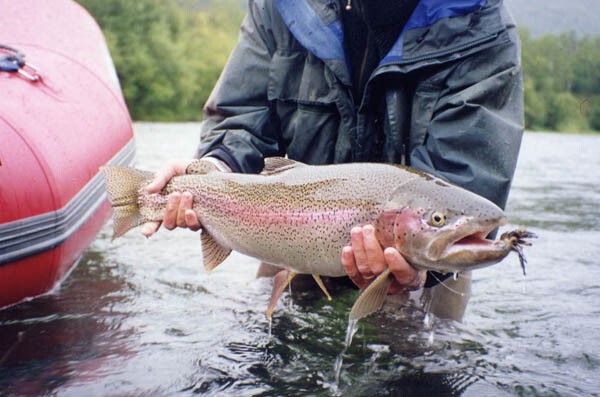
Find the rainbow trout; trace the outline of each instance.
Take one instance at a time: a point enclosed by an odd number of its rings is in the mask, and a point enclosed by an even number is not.
[[[489,233],[506,222],[504,212],[489,200],[430,175],[407,167],[372,163],[356,163],[337,165],[311,166],[283,158],[265,159],[265,169],[260,175],[217,172],[205,162],[197,161],[188,167],[188,174],[174,177],[160,194],[148,194],[144,188],[154,176],[150,173],[124,167],[105,167],[104,172],[109,199],[114,209],[114,239],[146,221],[160,221],[169,193],[189,191],[194,195],[193,208],[204,228],[201,235],[204,267],[209,271],[215,268],[234,250],[282,268],[282,272],[276,276],[267,312],[270,317],[278,299],[295,274],[311,274],[327,295],[319,276],[346,276],[340,260],[342,248],[349,243],[351,228],[357,225],[374,224],[376,236],[383,247],[395,247],[414,268],[443,272],[457,272],[479,268],[497,263],[513,251],[517,252],[524,267],[524,259],[521,248],[533,234],[521,229],[505,233],[496,241],[485,239]],[[351,311],[350,320],[357,320],[379,309],[382,304],[393,276],[386,270],[361,295]]]

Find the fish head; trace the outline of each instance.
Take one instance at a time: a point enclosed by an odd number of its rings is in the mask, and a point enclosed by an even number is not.
[[[429,175],[425,174],[400,186],[393,194],[378,222],[378,230],[382,236],[387,236],[389,246],[394,246],[414,267],[427,270],[434,270],[442,273],[463,271],[490,265],[499,261],[510,252],[506,245],[486,238],[492,231],[506,223],[506,218],[502,209],[485,198]]]

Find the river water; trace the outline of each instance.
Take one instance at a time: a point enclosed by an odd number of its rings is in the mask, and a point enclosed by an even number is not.
[[[462,323],[438,319],[424,323],[425,314],[410,306],[361,321],[352,345],[345,353],[338,385],[335,381],[334,362],[344,347],[348,311],[357,294],[352,288],[333,290],[334,300],[329,303],[318,290],[284,296],[274,316],[271,335],[264,314],[271,286],[269,280],[254,278],[257,262],[235,254],[210,274],[203,272],[198,234],[187,231],[160,232],[148,241],[134,231],[111,243],[109,225],[105,226],[72,273],[53,294],[0,311],[0,395],[122,396],[155,395],[275,396],[320,395],[366,396],[427,395],[463,396],[544,395],[579,396],[600,394],[600,136],[526,133],[518,168],[507,210],[510,223],[505,229],[523,225],[540,236],[525,252],[529,262],[527,276],[523,277],[516,254],[496,266],[474,272],[473,295]],[[192,156],[197,139],[198,124],[137,124],[138,167],[153,170],[168,159]]]

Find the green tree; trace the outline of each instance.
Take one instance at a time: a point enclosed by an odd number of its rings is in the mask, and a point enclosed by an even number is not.
[[[585,113],[582,107],[581,101],[569,92],[561,92],[555,93],[550,97],[546,118],[546,125],[549,129],[557,131],[573,131],[575,132],[587,129],[587,123],[585,117]]]
[[[600,37],[593,38],[587,37],[583,37],[578,44],[575,56],[573,60],[573,66],[575,79],[573,86],[573,92],[579,95],[588,97],[600,94]]]
[[[228,54],[235,42],[239,25],[243,15],[238,3],[232,0],[209,3],[202,11],[194,12],[183,8],[175,2],[167,0],[80,0],[81,4],[94,16],[104,31],[132,118],[136,120],[197,120],[201,118],[201,109],[225,62]]]
[[[525,128],[532,130],[539,130],[544,129],[546,122],[547,105],[544,97],[538,93],[538,92],[535,88],[533,79],[524,79],[525,105]]]
[[[535,129],[581,131],[591,128],[597,129],[598,124],[592,121],[596,105],[589,99],[600,94],[600,39],[579,38],[573,33],[564,33],[560,35],[546,35],[533,39],[525,29],[520,32],[522,43],[522,59],[524,76],[526,128]]]
[[[78,0],[97,20],[104,31],[132,117],[136,120],[199,120],[202,116],[201,110],[225,63],[230,50],[235,44],[244,10],[240,0]],[[525,96],[525,122],[528,129],[563,130],[600,129],[600,37],[577,37],[573,32],[532,38],[527,30],[520,30]]]
[[[589,103],[591,104],[591,108],[589,111],[589,117],[590,127],[596,131],[600,131],[600,95],[593,97]]]
[[[181,34],[182,21],[178,13],[178,9],[168,1],[152,0],[125,1],[119,0],[81,0],[82,5],[96,18],[105,33],[132,117],[136,119],[156,119],[167,118],[180,111],[180,105],[176,99],[184,66],[178,60],[183,56],[176,44]]]
[[[198,119],[201,115],[201,110],[221,71],[227,60],[230,51],[236,43],[240,24],[243,17],[243,10],[232,1],[212,7],[209,11],[192,14],[186,19],[185,38],[181,43],[183,52],[187,54],[186,63],[185,86],[194,88],[186,92],[182,99],[185,103],[185,110],[181,115],[186,119]]]

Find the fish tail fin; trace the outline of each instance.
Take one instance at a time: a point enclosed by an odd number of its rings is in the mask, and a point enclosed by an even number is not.
[[[148,221],[140,212],[138,201],[139,194],[140,189],[149,183],[153,176],[152,173],[147,172],[128,167],[116,166],[107,166],[102,169],[109,201],[114,210],[113,219],[113,240],[121,236],[131,229]]]
[[[388,268],[375,279],[363,292],[358,298],[353,306],[349,315],[349,321],[357,321],[379,310],[382,306],[387,295],[392,279],[390,268]]]

